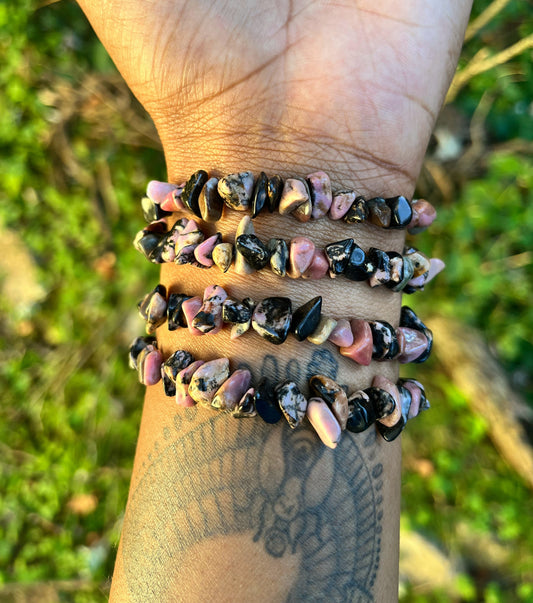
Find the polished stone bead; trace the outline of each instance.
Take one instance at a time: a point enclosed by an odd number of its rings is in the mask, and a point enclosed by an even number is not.
[[[246,211],[250,206],[254,183],[253,173],[249,171],[245,171],[228,175],[221,179],[218,184],[218,191],[226,204],[232,209],[240,211]]]
[[[244,258],[247,263],[255,270],[261,270],[270,262],[270,251],[255,234],[244,234],[236,237],[236,249]]]
[[[186,299],[182,302],[182,310],[186,319],[189,332],[193,335],[198,336],[204,335],[204,333],[193,326],[193,321],[202,306],[202,299],[197,296]]]
[[[411,223],[413,212],[410,202],[403,196],[396,196],[398,197],[387,198],[385,201],[391,212],[390,223],[388,227],[390,229],[404,229]]]
[[[289,256],[289,248],[285,240],[277,238],[271,238],[268,243],[268,249],[270,253],[270,266],[272,271],[279,276],[285,277],[287,273],[287,268]]]
[[[152,261],[157,259],[156,263],[169,263],[175,261],[176,253],[176,248],[181,236],[190,222],[189,220],[178,220],[164,236],[157,247],[151,255]]]
[[[305,415],[307,407],[307,400],[300,391],[295,383],[291,381],[286,381],[277,385],[275,389],[275,393],[278,404],[290,427],[293,429],[299,426]]]
[[[390,282],[385,285],[393,291],[396,292],[402,291],[411,279],[414,272],[414,268],[413,264],[409,258],[402,256],[402,268],[401,279],[396,283]]]
[[[436,219],[437,213],[434,207],[427,201],[422,199],[412,201],[412,207],[413,215],[411,221],[408,226],[408,232],[411,234],[417,234],[425,230]]]
[[[399,351],[398,341],[394,327],[385,321],[367,321],[372,331],[373,351],[372,358],[380,361],[393,359],[398,355]]]
[[[311,262],[307,269],[302,273],[301,278],[317,280],[325,277],[329,271],[329,263],[326,255],[323,249],[315,248]]]
[[[152,254],[157,248],[161,241],[165,237],[165,233],[153,232],[143,230],[138,232],[133,241],[133,245],[137,251],[138,251],[148,259],[154,263],[164,263],[157,261],[157,257],[152,258]]]
[[[306,179],[309,187],[312,209],[311,217],[314,219],[319,219],[325,216],[328,212],[332,203],[332,195],[331,182],[329,177],[325,172],[319,171],[308,175]]]
[[[198,201],[201,219],[208,223],[216,222],[221,219],[223,208],[223,201],[218,191],[218,179],[213,177],[208,180],[202,189]]]
[[[360,319],[351,319],[350,326],[352,332],[353,340],[351,346],[341,347],[339,351],[342,355],[349,358],[359,365],[368,366],[372,360],[373,344],[372,333],[371,328],[367,321]]]
[[[151,350],[148,346],[139,353],[137,360],[137,370],[140,383],[144,385],[154,385],[158,383],[161,378],[161,367],[163,360],[161,352],[156,349]]]
[[[167,194],[165,198],[161,201],[160,206],[163,210],[170,212],[180,211],[186,208],[181,199],[181,195],[184,189],[185,183],[184,183],[175,189]]]
[[[153,180],[148,183],[147,187],[146,194],[151,200],[157,204],[160,204],[166,197],[166,196],[177,188],[179,188],[174,184]]]
[[[431,353],[433,342],[433,335],[431,330],[423,323],[412,309],[407,306],[403,306],[401,310],[400,319],[400,327],[408,327],[422,332],[426,337],[428,341],[428,344],[425,351],[417,358],[412,362],[417,363],[421,363],[426,361],[429,357]]]
[[[220,358],[203,363],[193,374],[189,386],[189,394],[195,402],[200,403],[201,405],[209,407],[216,393],[229,376],[229,362],[228,358]]]
[[[193,328],[197,329],[203,333],[208,333],[215,334],[221,330],[222,326],[222,305],[227,297],[226,291],[221,287],[217,285],[211,285],[205,288],[202,306],[192,321]]]
[[[304,223],[308,222],[311,218],[312,214],[312,206],[310,198],[307,202],[303,203],[296,208],[291,214],[292,216],[300,222]]]
[[[327,245],[324,250],[328,260],[330,268],[330,276],[335,276],[343,273],[348,263],[353,247],[355,243],[353,239],[346,239],[344,240],[333,243]]]
[[[334,329],[337,323],[337,321],[329,317],[322,316],[319,323],[317,327],[313,333],[307,337],[308,341],[316,345],[320,345],[326,342]]]
[[[197,216],[201,218],[201,214],[199,206],[199,197],[202,189],[208,180],[208,175],[206,171],[202,170],[199,170],[194,173],[186,183],[181,195],[181,199],[184,205]]]
[[[349,414],[346,426],[346,429],[354,433],[359,433],[366,430],[374,423],[376,419],[374,410],[366,391],[360,390],[348,397]]]
[[[311,394],[324,400],[330,407],[340,426],[341,430],[345,429],[349,414],[348,398],[345,391],[332,379],[323,375],[313,375],[309,381],[309,386]]]
[[[235,247],[235,260],[234,269],[237,274],[251,274],[255,271],[248,263],[243,255]],[[237,227],[235,234],[236,241],[241,235],[252,235],[256,233],[250,216],[247,215],[242,218]]]
[[[421,392],[420,388],[411,381],[404,379],[400,379],[400,385],[404,388],[410,393],[411,397],[411,401],[407,415],[407,419],[411,419],[417,416],[420,412]]]
[[[419,412],[430,408],[430,403],[426,397],[425,390],[422,384],[418,381],[414,379],[401,379],[400,382],[401,383],[410,390],[414,398],[416,390],[418,390],[417,396],[421,397],[420,398],[419,405]]]
[[[368,280],[369,285],[372,287],[380,286],[389,282],[391,273],[390,270],[390,259],[386,252],[376,248],[370,248],[367,255],[368,261],[374,265],[375,270]]]
[[[356,195],[355,191],[338,191],[333,196],[332,203],[328,213],[330,220],[338,220],[344,217],[356,199]]]
[[[427,337],[420,331],[406,327],[400,327],[396,330],[400,351],[397,360],[402,364],[413,362],[415,360],[426,350],[428,343]]]
[[[351,346],[353,342],[353,335],[351,327],[349,321],[346,319],[339,319],[336,325],[332,331],[329,337],[329,341],[341,348]]]
[[[407,388],[400,384],[398,387],[399,395],[400,393],[401,409],[402,415],[405,421],[409,420],[408,419],[412,398],[411,392]]]
[[[301,236],[291,238],[289,249],[289,268],[287,273],[290,278],[299,278],[308,268],[312,262],[315,250],[315,245],[309,238]]]
[[[239,369],[232,373],[217,391],[210,405],[219,410],[228,410],[233,411],[250,386],[251,378],[251,372],[245,369]]]
[[[243,396],[233,411],[231,415],[235,418],[245,418],[258,416],[255,405],[255,388],[250,388]]]
[[[413,277],[415,278],[420,276],[424,274],[429,271],[430,267],[430,263],[429,258],[422,253],[418,250],[414,248],[408,248],[404,250],[404,256],[409,258],[413,264],[414,270]]]
[[[409,279],[408,284],[411,289],[423,290],[425,285],[429,282],[445,268],[445,263],[441,259],[437,258],[432,258],[429,260],[430,264],[429,271],[418,277]],[[412,276],[414,275],[414,268],[412,274]]]
[[[248,331],[251,325],[251,318],[245,322],[239,323],[234,324],[231,330],[230,339],[234,340],[243,334]],[[247,307],[250,313],[250,317],[252,315],[256,304],[251,298],[247,297],[242,300],[243,305]]]
[[[369,259],[364,251],[361,247],[354,243],[353,247],[343,273],[345,277],[353,281],[366,281],[375,271],[376,267],[374,263]]]
[[[279,175],[275,175],[270,177],[268,183],[268,196],[267,201],[269,212],[272,213],[278,209],[284,185],[283,181]]]
[[[267,378],[263,377],[255,389],[255,406],[258,414],[266,423],[271,424],[277,423],[282,417],[282,413],[274,391],[274,388]]]
[[[255,308],[252,317],[252,328],[268,341],[277,345],[283,343],[286,339],[290,329],[292,317],[292,306],[290,298],[280,297],[271,297],[263,299]]]
[[[167,304],[166,299],[166,288],[159,283],[151,292],[144,296],[143,300],[138,303],[138,309],[139,313],[144,320],[150,323],[161,324],[165,321]]]
[[[377,422],[377,429],[380,434],[387,442],[391,442],[399,436],[403,430],[405,426],[406,422],[403,415],[396,424],[391,427],[385,426],[384,424]]]
[[[222,242],[222,236],[220,232],[207,238],[194,249],[194,257],[201,265],[206,267],[210,267],[214,265],[214,261],[212,256],[214,247]]]
[[[149,223],[160,219],[171,214],[171,212],[166,211],[161,208],[158,204],[148,197],[143,197],[141,201],[141,206],[143,214],[145,221]]]
[[[377,226],[383,228],[389,228],[391,221],[391,210],[384,198],[376,197],[367,201],[368,215],[368,221]]]
[[[357,196],[347,212],[342,219],[349,224],[354,224],[363,222],[367,219],[368,215],[368,209],[366,203],[365,198],[361,196]]]
[[[183,302],[191,297],[183,294],[171,293],[169,296],[167,306],[167,325],[169,331],[173,331],[181,327],[187,327],[187,323],[183,311],[182,306]]]
[[[157,349],[157,343],[155,337],[146,337],[142,336],[136,338],[131,344],[129,350],[129,367],[135,370],[138,368],[137,363],[137,359],[139,355],[145,348],[149,348],[149,352]]]
[[[402,279],[403,275],[403,259],[402,255],[394,251],[390,251],[386,253],[389,258],[390,276],[389,281],[384,285],[389,288],[392,289],[400,283]]]
[[[268,179],[265,173],[261,172],[255,184],[252,195],[251,202],[251,209],[252,207],[251,217],[254,218],[261,212],[266,203],[268,199]]]
[[[185,232],[190,228],[197,225],[191,220],[193,224],[187,227],[178,237],[175,248],[176,254],[174,262],[179,265],[190,264],[195,262],[194,251],[197,246],[204,240],[204,234],[198,229]]]
[[[176,379],[176,404],[183,407],[191,407],[195,405],[195,402],[189,394],[189,386],[193,375],[205,362],[202,360],[198,360],[193,362],[177,374]]]
[[[292,317],[291,330],[298,341],[302,341],[314,332],[320,322],[322,301],[322,296],[317,296],[304,304],[295,310]]]
[[[279,206],[279,213],[283,215],[289,214],[295,211],[302,204],[310,204],[310,194],[307,184],[304,180],[297,178],[289,178],[285,180]]]
[[[396,402],[392,394],[388,391],[380,387],[372,386],[363,391],[368,395],[370,403],[374,412],[375,420],[380,421],[391,414],[396,409]]]
[[[228,271],[233,261],[234,249],[233,245],[230,243],[220,243],[214,247],[212,253],[212,258],[216,266],[224,273]]]
[[[377,421],[390,428],[400,420],[402,411],[401,402],[399,391],[397,386],[388,379],[380,375],[374,377],[371,386],[381,392],[387,392],[392,397],[394,405],[390,410],[388,402],[386,402],[380,406],[381,411],[379,413],[376,407]],[[383,400],[383,396],[380,394],[380,400]]]
[[[161,372],[165,394],[170,397],[176,396],[176,377],[179,372],[194,362],[194,357],[189,352],[182,350],[177,350],[165,361],[161,367]]]
[[[222,310],[222,316],[223,322],[235,324],[241,323],[245,323],[251,320],[253,308],[250,308],[248,304],[227,298],[223,303]]]
[[[341,428],[335,416],[326,403],[319,397],[309,398],[306,412],[306,416],[321,440],[327,447],[334,449],[340,440],[341,434]]]

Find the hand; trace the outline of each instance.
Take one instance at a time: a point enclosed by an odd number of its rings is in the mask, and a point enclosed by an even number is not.
[[[106,2],[79,1],[125,79],[156,124],[166,151],[170,173],[182,177],[203,166],[227,172],[245,167],[277,171],[298,163],[303,168],[328,170],[339,185],[358,184],[362,191],[387,194],[409,193],[413,187],[437,113],[453,74],[470,6],[470,0],[454,0],[450,2],[419,0],[373,2],[348,0],[344,3],[288,1],[273,1],[267,9],[261,0],[242,2],[207,2],[110,0]]]

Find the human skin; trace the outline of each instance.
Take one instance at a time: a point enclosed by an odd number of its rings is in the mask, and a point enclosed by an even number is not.
[[[321,168],[330,175],[335,189],[352,187],[365,196],[412,195],[429,136],[455,68],[470,8],[470,1],[347,1],[343,3],[276,1],[267,7],[262,2],[106,1],[79,0],[81,5],[126,81],[155,122],[165,151],[169,181],[181,182],[200,167],[217,176],[242,170],[303,176]],[[346,432],[336,451],[325,450],[308,426],[291,433],[287,425],[264,425],[259,418],[238,420],[203,409],[179,410],[158,384],[147,390],[130,492],[111,592],[112,601],[282,601],[287,600],[392,601],[397,598],[400,479],[400,442],[384,443],[372,430],[356,436]],[[292,339],[278,348],[250,333],[231,343],[227,330],[210,337],[192,337],[160,327],[157,336],[165,357],[179,346],[206,360],[222,356],[249,366],[255,376],[293,377],[304,386],[306,373],[328,371],[351,391],[369,386],[377,373],[395,380],[399,369],[393,361],[358,368],[328,344],[318,347]],[[312,281],[281,279],[266,271],[249,276],[165,265],[160,280],[174,290],[198,295],[213,281],[227,288],[233,298],[286,295],[297,305],[322,294],[324,313],[336,317],[382,318],[398,326],[400,295],[343,279]],[[262,215],[254,221],[259,238],[308,236],[318,245],[353,236],[362,247],[402,251],[403,233],[368,226],[352,227],[325,219],[305,225],[279,215]],[[217,227],[226,237],[234,233],[241,216],[228,210]]]

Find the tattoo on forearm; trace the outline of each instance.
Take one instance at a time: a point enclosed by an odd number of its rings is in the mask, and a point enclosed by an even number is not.
[[[133,518],[123,531],[123,569],[133,601],[162,601],[169,586],[169,571],[178,566],[190,548],[205,540],[226,535],[247,534],[268,555],[277,559],[300,554],[299,572],[287,601],[371,601],[380,556],[382,513],[382,464],[376,460],[376,437],[373,431],[361,439],[343,438],[335,451],[323,447],[310,430],[301,429],[291,432],[286,425],[265,426],[248,419],[235,420],[219,413],[191,430],[183,431],[183,423],[196,421],[197,408],[189,408],[176,413],[171,424],[163,427],[162,440],[143,464],[142,476],[130,498],[127,518]],[[296,358],[283,366],[274,356],[266,355],[260,373],[276,379],[298,378],[319,372],[336,377],[338,365],[331,353],[319,349],[304,368]]]

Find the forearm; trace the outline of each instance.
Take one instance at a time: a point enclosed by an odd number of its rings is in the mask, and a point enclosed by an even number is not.
[[[267,426],[260,418],[238,419],[198,407],[183,410],[164,394],[160,384],[148,389],[112,594],[115,600],[147,600],[148,593],[154,593],[154,600],[281,601],[323,596],[332,600],[393,601],[397,595],[400,452],[399,440],[387,444],[373,428],[359,435],[345,432],[336,450],[325,449],[308,423],[292,432],[285,422]],[[189,337],[183,329],[170,333],[165,324],[158,329],[159,344],[165,358],[180,347],[194,352],[196,359],[230,358],[233,369],[244,363],[252,372],[255,384],[264,375],[274,382],[291,377],[305,390],[308,374],[327,372],[351,392],[370,386],[374,375],[383,375],[396,382],[397,362],[374,362],[368,367],[356,365],[329,343],[319,346],[290,339],[276,347],[251,332],[232,342],[226,329],[210,337]],[[287,295],[295,307],[317,295],[322,295],[324,313],[337,317],[381,318],[397,326],[402,296],[384,288],[370,289],[366,283],[356,283],[343,279],[302,280],[282,279],[269,272],[255,273],[252,277],[182,266],[165,265],[160,281],[173,290],[197,295],[215,281],[238,300],[251,295],[256,301],[272,295]],[[259,238],[307,236],[318,246],[353,236],[365,250],[372,246],[401,252],[403,233],[324,220],[303,224],[286,217],[268,214],[253,221]],[[229,210],[216,226],[230,240],[242,215]],[[306,173],[321,164],[299,166],[297,161],[282,167],[282,175]],[[178,169],[169,165],[170,181],[178,181],[198,167],[188,164]],[[332,170],[334,162],[324,156],[336,188],[358,183],[341,180]],[[395,177],[383,180],[384,195],[398,193]],[[259,166],[261,160],[243,152],[240,166],[248,168],[250,157]],[[284,514],[283,505],[298,505],[298,511]]]

